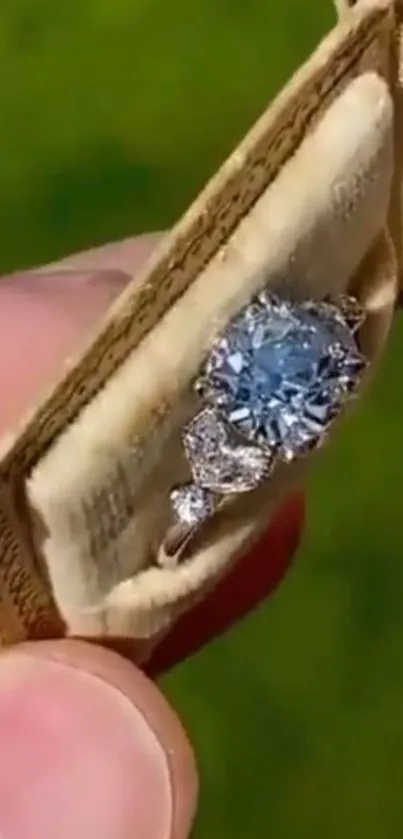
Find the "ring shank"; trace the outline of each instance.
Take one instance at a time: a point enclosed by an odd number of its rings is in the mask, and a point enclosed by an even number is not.
[[[173,564],[173,561],[177,559],[183,549],[198,529],[198,525],[191,525],[181,522],[177,522],[170,527],[167,532],[162,547],[162,551],[163,555],[158,564],[169,566]]]

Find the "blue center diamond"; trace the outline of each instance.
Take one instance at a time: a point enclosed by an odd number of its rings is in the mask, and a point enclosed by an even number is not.
[[[338,307],[327,303],[303,304],[281,302],[264,294],[259,299],[253,300],[214,343],[200,383],[204,398],[217,407],[231,426],[250,441],[280,450],[287,459],[308,449],[316,442],[355,383],[359,372],[366,365],[347,320]]]

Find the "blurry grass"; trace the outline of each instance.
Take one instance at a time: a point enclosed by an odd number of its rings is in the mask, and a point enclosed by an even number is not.
[[[397,322],[386,360],[371,395],[325,455],[309,486],[309,528],[297,564],[273,600],[237,629],[164,680],[165,690],[179,709],[195,743],[201,766],[201,805],[195,836],[202,839],[259,839],[266,833],[281,839],[356,839],[396,839],[403,834],[403,683],[402,442],[403,392],[402,386],[403,323]],[[72,250],[147,229],[170,225],[333,20],[330,0],[284,0],[276,3],[265,0],[79,0],[3,0],[0,10],[0,270],[6,270],[52,258]]]
[[[306,6],[301,0],[279,4],[274,12],[263,0],[193,0],[81,0],[77,3],[60,0],[3,0],[0,10],[0,58],[3,70],[0,80],[0,181],[1,185],[0,216],[1,265],[5,268],[58,255],[68,249],[141,230],[171,224],[293,69],[313,45],[331,14],[325,15],[320,2],[313,4],[322,13],[306,18]]]

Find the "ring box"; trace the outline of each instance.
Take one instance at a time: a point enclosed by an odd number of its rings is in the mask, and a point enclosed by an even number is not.
[[[313,457],[278,470],[267,485],[239,499],[214,522],[188,561],[173,569],[157,567],[156,557],[169,522],[169,489],[187,474],[180,443],[180,430],[195,408],[192,383],[217,331],[265,285],[296,299],[321,298],[330,293],[353,291],[366,308],[367,320],[360,340],[374,368],[386,342],[400,282],[402,262],[401,183],[403,136],[401,73],[401,1],[360,0],[352,7],[338,0],[339,22],[285,87],[108,312],[88,344],[12,436],[2,441],[0,456],[0,640],[4,646],[29,638],[73,636],[101,639],[135,639],[140,661],[175,620],[213,587],[258,536],[280,496],[302,478]]]

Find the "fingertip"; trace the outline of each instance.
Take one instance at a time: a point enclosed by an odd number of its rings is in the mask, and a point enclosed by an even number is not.
[[[2,742],[2,761],[0,765],[0,824],[12,839],[71,839],[86,839],[89,835],[102,839],[128,839],[134,835],[147,839],[186,839],[191,828],[197,799],[197,776],[194,755],[181,723],[160,692],[140,671],[114,653],[82,642],[62,641],[25,645],[6,654],[0,660],[0,738]]]

